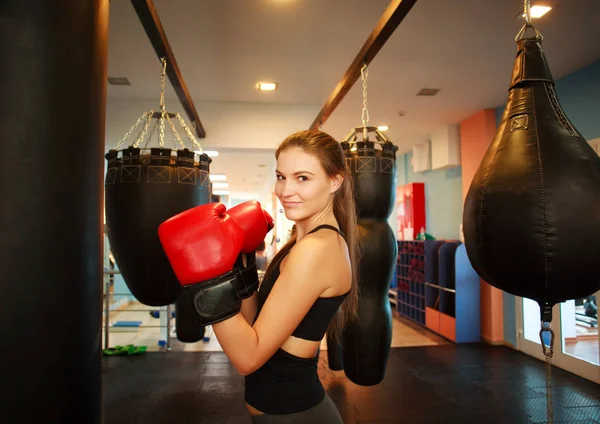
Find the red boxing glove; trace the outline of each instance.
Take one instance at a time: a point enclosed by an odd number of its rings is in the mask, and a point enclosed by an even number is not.
[[[240,270],[246,291],[241,293],[242,298],[248,298],[258,289],[259,283],[258,275],[256,265],[256,259],[255,252],[268,233],[274,226],[273,218],[263,209],[258,201],[253,200],[242,203],[228,210],[226,213],[236,220],[244,232],[244,242],[242,248],[242,255],[238,256],[235,267]]]
[[[234,218],[244,231],[244,241],[242,249],[242,253],[251,253],[255,251],[264,239],[269,231],[273,228],[274,224],[273,219],[267,212],[263,210],[259,202],[255,200],[251,200],[240,204],[228,210],[227,214]]]
[[[216,323],[233,316],[240,312],[243,297],[248,293],[240,271],[234,266],[244,244],[244,231],[233,218],[225,213],[226,207],[220,203],[211,203],[187,210],[163,222],[158,229],[159,238],[176,276],[184,289],[182,295],[190,302],[197,313],[198,323],[203,326]]]
[[[242,248],[244,240],[244,231],[235,220],[225,214],[226,206],[220,203],[211,203],[192,208],[170,218],[161,224],[158,229],[159,238],[176,276],[182,286],[196,283],[214,278],[231,270]]]

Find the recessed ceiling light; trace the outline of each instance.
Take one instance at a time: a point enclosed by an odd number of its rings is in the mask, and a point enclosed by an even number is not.
[[[128,86],[131,85],[129,80],[125,77],[108,77],[107,80],[110,85],[124,85]]]
[[[431,88],[422,88],[417,94],[417,96],[433,96],[437,94],[441,89]]]
[[[213,182],[212,185],[213,188],[228,188],[229,186],[230,185],[226,182]]]
[[[279,84],[272,82],[258,82],[256,88],[260,91],[273,91],[277,89],[277,85]]]
[[[386,131],[390,128],[386,125],[381,125],[376,128],[380,131]]]
[[[533,5],[535,6],[531,6],[530,10],[531,14],[531,18],[535,19],[543,16],[547,13],[553,8],[549,6],[537,5]],[[518,16],[524,18],[525,14],[521,12]]]
[[[226,181],[226,175],[222,174],[211,174],[210,176],[209,174],[210,181]]]

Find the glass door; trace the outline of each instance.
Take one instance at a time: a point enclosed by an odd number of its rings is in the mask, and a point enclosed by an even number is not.
[[[598,324],[598,316],[596,302],[597,294],[585,298],[574,300],[570,300],[561,304],[561,350],[564,354],[582,361],[598,366],[600,365],[600,358]]]
[[[599,335],[596,302],[598,293],[587,298],[568,301],[554,306],[552,326],[555,336],[554,346],[553,365],[593,382],[600,383],[600,339]],[[541,360],[545,359],[543,354],[540,337],[540,309],[536,302],[526,298],[516,297],[517,349]],[[544,344],[549,345],[549,333],[544,332]]]

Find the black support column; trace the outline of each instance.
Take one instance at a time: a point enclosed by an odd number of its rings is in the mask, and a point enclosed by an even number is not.
[[[0,330],[0,373],[3,389],[0,398],[0,422],[81,423],[92,424],[101,423],[101,335],[103,184],[108,14],[109,0],[1,0],[0,5]]]

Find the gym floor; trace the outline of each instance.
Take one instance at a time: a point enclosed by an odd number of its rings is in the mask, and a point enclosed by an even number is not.
[[[322,351],[319,364],[320,377],[328,393],[338,406],[346,424],[370,423],[435,424],[527,424],[548,422],[546,404],[546,372],[544,363],[508,348],[476,344],[464,345],[441,344],[432,346],[391,348],[385,380],[377,386],[361,387],[348,380],[342,372],[328,370],[326,352]],[[141,356],[123,357],[105,357],[103,361],[103,399],[106,424],[202,423],[219,424],[250,423],[243,401],[244,382],[222,352],[172,352],[149,352]],[[554,367],[552,373],[554,424],[584,424],[600,423],[600,387]]]
[[[149,312],[155,309],[143,305],[137,301],[131,301],[116,311],[111,312],[109,323],[113,323],[121,321],[132,321],[142,323],[139,327],[121,329],[117,332],[113,326],[109,332],[109,346],[126,345],[145,346],[148,351],[159,351],[165,349],[158,346],[158,342],[161,338],[161,331],[159,319],[151,317]],[[449,343],[444,339],[416,324],[402,318],[393,309],[392,347],[429,346]],[[181,343],[176,339],[175,320],[171,318],[171,351],[207,351],[212,352],[217,351],[221,352],[222,348],[212,333],[212,329],[208,327],[205,335],[208,340],[194,343]],[[326,349],[325,337],[321,345],[321,349]]]

